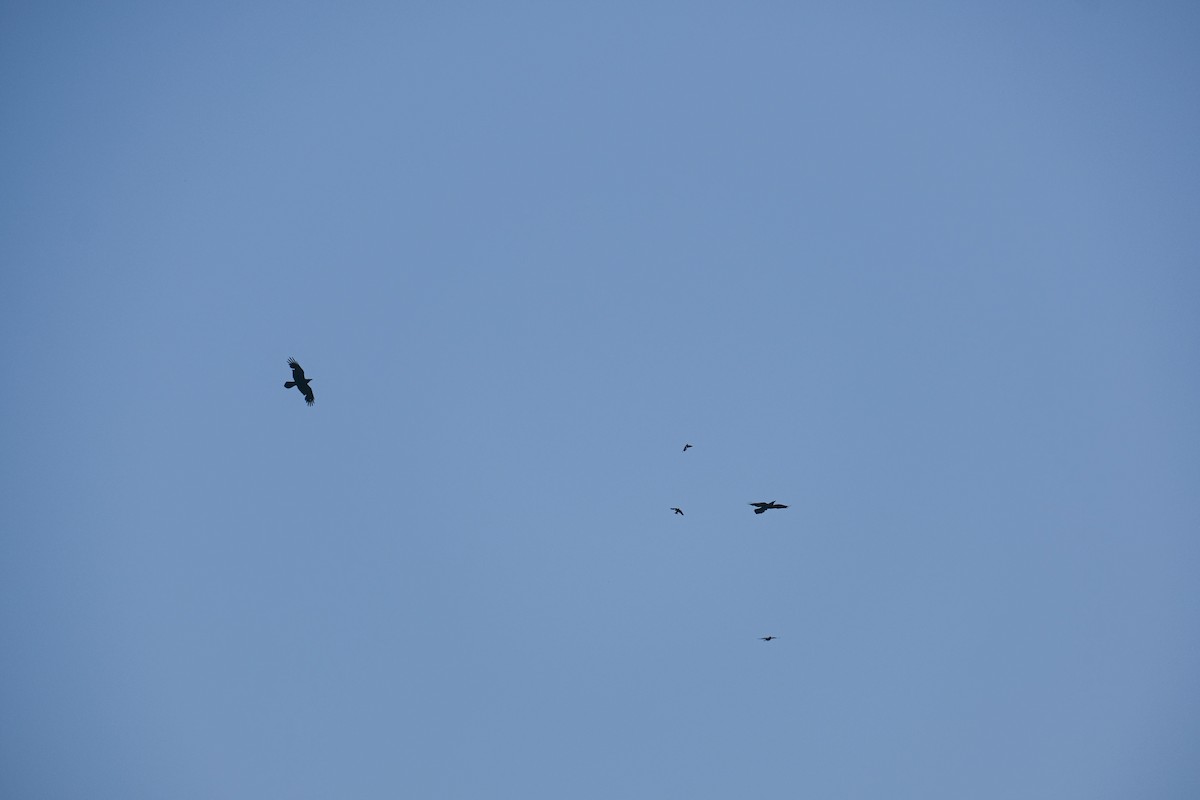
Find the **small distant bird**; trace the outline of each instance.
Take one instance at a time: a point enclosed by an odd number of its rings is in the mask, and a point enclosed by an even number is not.
[[[761,640],[769,642],[770,641],[779,637],[777,637],[773,635],[763,637],[759,637]]]
[[[781,509],[788,508],[788,506],[783,504],[778,504],[774,501],[762,502],[750,503],[748,504],[756,507],[754,513],[757,514],[761,514],[770,509]]]
[[[686,452],[688,449],[693,447],[694,446],[689,443],[685,443],[684,447],[682,452]]]
[[[684,513],[680,508],[676,507],[672,507],[671,510],[677,515],[684,515]]]
[[[284,383],[284,387],[288,389],[295,387],[304,395],[306,403],[310,406],[314,404],[314,395],[310,385],[311,379],[306,378],[303,370],[294,358],[289,358],[288,363],[292,370],[293,376],[293,380]]]

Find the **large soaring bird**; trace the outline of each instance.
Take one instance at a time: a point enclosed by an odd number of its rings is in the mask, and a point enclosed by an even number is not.
[[[684,515],[684,513],[680,508],[676,507],[671,507],[673,508],[669,509],[673,511],[675,515]]]
[[[310,385],[311,379],[306,378],[302,368],[294,358],[289,358],[288,363],[292,370],[293,380],[284,383],[284,387],[289,389],[295,386],[304,395],[306,402],[310,406],[314,404],[314,395]]]
[[[788,506],[783,504],[778,504],[774,501],[764,502],[748,503],[751,505],[756,507],[754,513],[757,514],[761,514],[770,509],[781,509],[788,508]]]

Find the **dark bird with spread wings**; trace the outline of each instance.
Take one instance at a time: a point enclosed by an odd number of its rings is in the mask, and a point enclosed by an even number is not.
[[[693,447],[694,446],[689,443],[685,443],[684,447],[683,448],[683,452],[686,452],[688,449]]]
[[[770,509],[784,509],[789,507],[783,504],[778,504],[774,501],[764,502],[749,503],[749,505],[755,506],[754,514],[761,514]]]
[[[310,385],[311,379],[306,378],[302,368],[294,358],[289,358],[288,363],[292,370],[293,380],[284,383],[284,388],[288,389],[295,387],[304,395],[306,403],[310,406],[314,404],[314,395]]]
[[[779,638],[773,635],[762,637],[758,637],[762,640],[768,642],[777,638]]]
[[[675,515],[684,515],[684,513],[680,508],[676,507],[671,507],[673,508],[669,509],[673,511]]]

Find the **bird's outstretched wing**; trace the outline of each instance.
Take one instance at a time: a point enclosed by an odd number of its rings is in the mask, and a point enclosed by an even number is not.
[[[304,395],[307,405],[312,406],[315,400],[314,394],[309,383],[303,383],[300,387]]]
[[[304,381],[305,377],[303,369],[294,358],[288,358],[288,365],[292,368],[294,380],[299,383]]]

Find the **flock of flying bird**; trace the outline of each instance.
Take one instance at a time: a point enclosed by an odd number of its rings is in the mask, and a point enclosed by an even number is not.
[[[761,514],[771,509],[784,509],[789,507],[784,504],[778,504],[773,500],[769,502],[754,502],[748,504],[755,507],[754,514]],[[685,515],[680,507],[671,507],[671,511],[676,515]],[[768,642],[779,637],[772,635],[762,637],[758,637],[762,640]],[[694,446],[689,443],[685,443],[682,452],[686,453],[686,451]]]
[[[312,406],[316,400],[311,385],[312,379],[306,377],[301,365],[293,358],[288,358],[288,364],[292,371],[293,380],[284,382],[284,389],[296,388],[304,396],[306,404]],[[755,507],[754,514],[762,514],[768,510],[789,508],[784,504],[778,504],[773,500],[769,502],[756,502],[748,504]],[[682,509],[678,507],[671,508],[675,515],[684,515]],[[779,637],[771,635],[758,638],[768,642]],[[694,446],[686,442],[683,448],[684,453]]]

